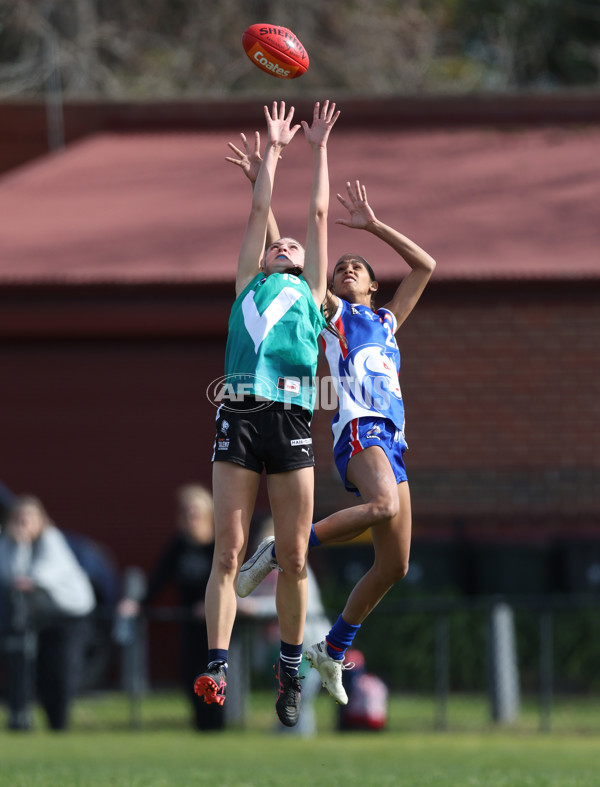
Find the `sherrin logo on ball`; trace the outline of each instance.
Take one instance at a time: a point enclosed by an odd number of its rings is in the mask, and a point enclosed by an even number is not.
[[[242,41],[243,47],[248,57],[257,67],[273,76],[284,79],[292,79],[303,75],[309,67],[309,57],[304,47],[292,31],[286,28],[263,23],[259,23],[250,26],[243,34]]]

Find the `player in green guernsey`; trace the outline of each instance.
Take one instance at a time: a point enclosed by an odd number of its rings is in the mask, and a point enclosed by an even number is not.
[[[327,140],[339,113],[332,103],[315,104],[311,126],[302,120],[303,133],[313,152],[313,177],[305,248],[292,237],[273,238],[274,219],[271,210],[273,182],[281,151],[290,143],[301,125],[291,126],[295,109],[286,110],[284,101],[264,108],[268,131],[267,144],[253,188],[252,204],[238,260],[235,301],[230,318],[225,371],[228,390],[234,392],[218,409],[213,459],[213,489],[215,516],[215,553],[205,601],[209,649],[207,670],[196,679],[195,690],[208,702],[225,702],[228,650],[236,613],[235,582],[246,551],[250,523],[263,468],[267,475],[267,487],[275,527],[279,573],[276,598],[282,647],[276,667],[279,686],[276,711],[284,726],[296,725],[300,708],[300,683],[297,672],[301,660],[307,594],[306,557],[313,510],[314,464],[310,431],[319,334],[325,324],[321,309],[327,286],[327,218],[329,199]]]
[[[231,391],[247,383],[244,392],[271,401],[289,402],[298,405],[312,413],[315,395],[314,382],[318,351],[316,339],[325,324],[322,312],[315,303],[308,283],[302,275],[285,272],[267,276],[262,272],[255,276],[236,300],[231,312],[225,361],[225,375]],[[286,247],[277,246],[278,254],[286,253]],[[292,250],[298,245],[288,242]]]

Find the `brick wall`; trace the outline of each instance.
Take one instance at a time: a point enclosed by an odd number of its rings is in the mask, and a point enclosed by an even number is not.
[[[535,538],[598,532],[600,516],[600,285],[587,283],[464,283],[431,286],[398,335],[403,359],[401,381],[407,411],[408,469],[412,493],[416,536],[450,535],[460,523],[462,533],[474,537]],[[121,563],[149,562],[172,527],[172,493],[177,484],[194,479],[210,483],[210,448],[213,440],[214,408],[206,402],[206,385],[222,373],[227,309],[221,308],[218,325],[212,317],[205,328],[187,319],[169,331],[165,295],[155,298],[161,317],[157,336],[118,336],[114,304],[106,303],[106,339],[94,334],[44,340],[53,322],[47,315],[39,338],[20,339],[15,335],[0,337],[2,480],[16,490],[39,493],[63,527],[81,530],[111,546]],[[356,499],[343,490],[332,460],[329,410],[315,413],[316,515],[351,505]],[[201,315],[218,296],[198,293],[197,312]],[[182,302],[172,301],[173,322],[182,317]],[[186,314],[194,312],[192,296],[186,296]],[[267,506],[263,490],[258,507]],[[383,289],[380,304],[392,293]],[[142,323],[152,327],[150,314]]]
[[[499,527],[512,536],[558,529],[593,529],[600,524],[600,309],[598,285],[513,282],[504,284],[459,284],[430,288],[398,335],[403,360],[400,378],[407,413],[408,467],[416,526],[423,531],[461,519],[479,530],[496,531]],[[317,504],[323,513],[352,501],[332,473],[330,439],[320,427],[328,414],[318,413],[315,422],[319,424],[318,452],[324,467],[318,478]]]

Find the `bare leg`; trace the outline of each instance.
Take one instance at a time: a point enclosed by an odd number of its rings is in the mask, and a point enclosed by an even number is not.
[[[373,446],[360,452],[349,461],[347,472],[349,480],[359,489],[364,503],[336,512],[314,524],[315,533],[321,544],[341,543],[351,540],[375,525],[390,521],[398,514],[399,506],[396,482],[387,456],[381,448]]]
[[[397,487],[399,511],[390,521],[379,524],[371,529],[375,555],[373,565],[356,585],[350,595],[342,614],[344,620],[349,624],[357,625],[361,623],[385,595],[391,587],[405,576],[408,569],[411,535],[411,506],[408,482],[402,482]]]
[[[278,578],[276,600],[281,638],[285,642],[298,645],[302,643],[306,613],[307,593],[306,556],[313,509],[314,481],[314,472],[312,466],[293,471],[267,475],[269,497],[273,516],[277,549],[277,561],[281,569]]]
[[[209,648],[228,649],[237,609],[235,582],[247,545],[249,527],[260,480],[259,474],[230,462],[215,462],[213,466],[213,486],[215,529],[215,547],[212,567],[205,594],[206,618]]]
[[[359,626],[390,588],[406,575],[410,547],[411,527],[410,497],[407,481],[397,484],[388,458],[381,448],[374,446],[361,452],[350,460],[347,471],[348,479],[360,490],[364,504],[341,511],[315,524],[315,532],[322,543],[345,542],[371,527],[375,556],[373,565],[354,587],[342,612],[341,620],[336,621],[328,634],[326,643],[318,643],[308,648],[306,656],[311,665],[317,669],[324,685],[332,696],[343,705],[349,702],[342,681],[342,656],[358,629],[349,628]]]

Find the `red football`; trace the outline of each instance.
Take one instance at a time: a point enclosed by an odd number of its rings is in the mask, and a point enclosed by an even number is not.
[[[284,79],[292,79],[303,75],[309,67],[309,57],[304,47],[292,31],[286,28],[268,24],[259,23],[248,27],[243,34],[242,41],[245,52],[254,64],[262,70],[276,77]]]

